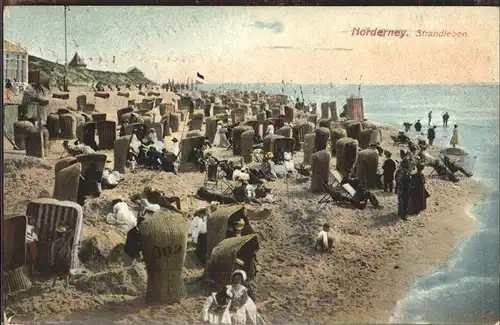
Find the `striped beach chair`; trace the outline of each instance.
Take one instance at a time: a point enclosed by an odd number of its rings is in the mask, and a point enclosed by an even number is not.
[[[98,134],[99,142],[98,146],[100,150],[106,150],[114,148],[114,143],[116,140],[116,132],[117,134],[116,122],[112,121],[101,121],[97,123],[97,130]]]
[[[64,225],[67,230],[71,230],[73,234],[72,247],[70,266],[70,272],[76,271],[79,267],[79,262],[78,253],[82,230],[83,220],[83,211],[81,206],[77,203],[66,201],[61,201],[54,199],[43,198],[41,199],[36,199],[28,203],[26,214],[28,218],[28,223],[34,227],[38,237],[36,269],[43,274],[52,275],[52,258],[51,249],[53,241],[57,238],[57,229],[60,225]]]
[[[107,114],[105,113],[95,113],[97,114],[92,114],[92,119],[95,123],[96,122],[106,121],[107,118]]]
[[[65,139],[72,139],[76,138],[76,135],[77,121],[74,115],[70,114],[63,114],[59,116],[60,136]]]

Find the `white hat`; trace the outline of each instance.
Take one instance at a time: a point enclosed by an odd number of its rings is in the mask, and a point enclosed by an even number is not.
[[[239,274],[241,275],[244,282],[247,280],[247,275],[245,271],[241,270],[235,270],[232,274],[232,278],[235,274]]]

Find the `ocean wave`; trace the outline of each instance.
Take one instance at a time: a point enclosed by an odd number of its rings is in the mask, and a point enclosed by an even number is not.
[[[457,279],[452,283],[439,284],[429,289],[414,289],[409,292],[406,297],[399,301],[388,323],[417,323],[421,324],[430,323],[469,322],[475,319],[493,319],[498,316],[498,291],[499,283],[498,278],[469,276]],[[482,296],[485,297],[480,301],[472,301],[468,298],[472,296],[476,299]],[[490,297],[489,301],[485,295]]]

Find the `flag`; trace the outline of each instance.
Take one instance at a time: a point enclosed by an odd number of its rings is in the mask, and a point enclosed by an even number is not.
[[[203,84],[205,83],[205,79],[203,75],[202,75],[198,72],[197,71],[196,84]]]

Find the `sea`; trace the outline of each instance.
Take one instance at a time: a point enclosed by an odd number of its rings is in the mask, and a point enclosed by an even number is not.
[[[459,146],[468,152],[467,165],[471,168],[475,178],[481,181],[492,191],[486,200],[476,203],[466,212],[478,222],[477,232],[461,239],[443,267],[436,270],[429,270],[428,274],[412,280],[405,295],[397,302],[389,323],[496,323],[500,318],[499,279],[500,275],[499,212],[499,166],[500,161],[499,138],[499,126],[500,88],[499,84],[449,85],[361,85],[334,85],[254,84],[219,84],[217,85],[202,85],[198,89],[213,90],[257,90],[269,93],[284,93],[293,98],[301,97],[307,102],[317,103],[318,109],[323,101],[336,101],[339,114],[349,95],[361,93],[364,103],[365,118],[381,123],[394,126],[402,130],[404,122],[416,122],[419,118],[424,126],[423,131],[426,135],[428,120],[428,113],[432,111],[431,123],[437,126],[435,144],[445,147],[449,146],[453,125],[457,123],[459,132]],[[442,127],[442,116],[447,111],[450,116],[448,129]]]

